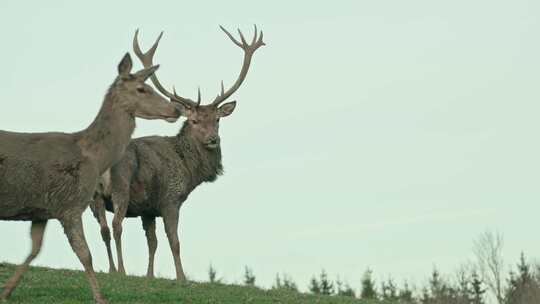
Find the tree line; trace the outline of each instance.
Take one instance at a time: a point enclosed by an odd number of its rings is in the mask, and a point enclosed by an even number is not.
[[[373,270],[368,268],[359,279],[359,288],[356,289],[347,282],[342,280],[338,277],[333,281],[325,270],[313,276],[308,283],[308,293],[323,296],[346,297],[368,300],[372,303],[429,304],[540,304],[540,264],[531,262],[523,252],[515,264],[508,267],[504,264],[502,252],[503,246],[503,239],[501,234],[495,232],[487,231],[480,236],[474,243],[475,260],[462,265],[453,274],[443,275],[435,266],[429,275],[426,283],[421,286],[416,286],[404,280],[400,285],[391,277],[379,282],[375,280]],[[294,280],[286,274],[277,274],[270,290],[289,292],[300,292],[298,286]],[[246,266],[244,270],[243,284],[249,286],[255,286],[256,277],[252,269]],[[217,279],[215,268],[211,265],[208,272],[210,283],[220,283],[222,279]]]

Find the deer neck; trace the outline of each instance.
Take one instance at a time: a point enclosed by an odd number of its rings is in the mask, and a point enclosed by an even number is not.
[[[184,160],[184,164],[186,168],[191,174],[193,187],[203,182],[212,182],[216,180],[218,176],[223,174],[221,147],[211,150],[210,150],[205,147],[191,134],[191,130],[187,124],[184,124],[180,131],[175,138],[175,149],[178,155]]]
[[[86,129],[80,132],[80,137],[78,142],[84,156],[93,161],[96,165],[100,174],[102,174],[108,169],[121,159],[130,140],[135,127],[135,117],[119,106],[121,96],[119,96],[112,86],[107,93],[105,99],[99,112],[92,124]]]

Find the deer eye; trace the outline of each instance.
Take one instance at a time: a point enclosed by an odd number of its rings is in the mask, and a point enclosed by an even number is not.
[[[196,125],[196,123],[197,125],[199,121],[194,119],[195,120],[191,120],[192,124]]]
[[[137,92],[142,93],[146,93],[146,91],[144,87],[138,87],[136,88]]]

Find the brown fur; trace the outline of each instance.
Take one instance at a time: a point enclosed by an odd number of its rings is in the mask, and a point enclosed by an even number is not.
[[[173,137],[150,136],[132,140],[122,160],[110,169],[110,178],[102,179],[101,192],[91,207],[102,228],[102,232],[109,231],[104,214],[106,209],[114,212],[113,227],[118,259],[118,272],[125,273],[121,244],[122,222],[125,217],[141,217],[147,240],[149,251],[148,276],[153,277],[154,254],[158,244],[155,234],[155,217],[163,217],[165,228],[175,263],[177,279],[181,281],[185,278],[180,258],[178,233],[177,235],[179,209],[192,191],[203,182],[213,182],[223,171],[218,133],[219,127],[219,117],[231,114],[236,103],[228,103],[219,108],[213,105],[201,106],[194,109],[183,109],[182,113],[188,118],[177,135]],[[102,235],[107,248],[110,266],[110,271],[116,271],[111,252],[109,235]]]
[[[118,259],[119,272],[125,273],[121,246],[122,222],[126,216],[141,216],[148,243],[149,255],[148,276],[153,276],[154,255],[157,245],[155,234],[155,217],[163,217],[166,232],[174,259],[177,279],[181,281],[185,279],[180,259],[180,246],[177,233],[178,225],[179,209],[193,189],[203,182],[212,182],[222,173],[220,141],[218,134],[220,118],[231,115],[237,102],[231,102],[218,106],[229,98],[242,84],[247,74],[254,52],[265,44],[263,40],[263,33],[258,31],[255,25],[255,33],[251,43],[247,42],[240,31],[241,41],[237,40],[225,28],[221,28],[234,44],[241,48],[244,52],[243,64],[237,79],[229,89],[225,90],[222,82],[221,92],[210,105],[201,105],[201,95],[199,89],[197,101],[182,97],[165,89],[154,74],[151,80],[157,89],[176,103],[181,112],[187,119],[177,137],[147,137],[133,140],[129,146],[124,159],[110,169],[110,177],[104,178],[102,190],[91,207],[100,224],[103,237],[107,249],[111,271],[115,271],[110,245],[110,236],[103,235],[110,232],[105,218],[105,208],[114,212],[113,227]],[[133,41],[134,52],[146,68],[151,66],[162,33],[147,52],[143,52],[139,46],[137,29]]]
[[[153,91],[144,81],[155,71],[156,67],[142,70],[135,74],[130,74],[132,63],[128,53],[119,65],[119,75],[109,89],[99,113],[91,125],[83,131],[71,134],[67,133],[20,133],[0,131],[0,152],[2,159],[0,170],[0,220],[20,220],[31,221],[32,251],[25,261],[5,284],[0,299],[7,299],[32,261],[39,253],[46,224],[49,219],[59,219],[72,248],[83,265],[91,286],[94,298],[97,303],[106,303],[100,292],[92,265],[92,258],[85,239],[81,217],[83,212],[87,207],[95,190],[98,179],[108,168],[119,160],[123,154],[135,127],[135,117],[171,119],[179,115],[178,111],[168,102]]]

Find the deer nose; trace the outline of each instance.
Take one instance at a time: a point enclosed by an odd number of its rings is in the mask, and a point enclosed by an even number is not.
[[[219,136],[210,136],[207,140],[207,144],[210,145],[218,145],[220,143],[220,139]]]

